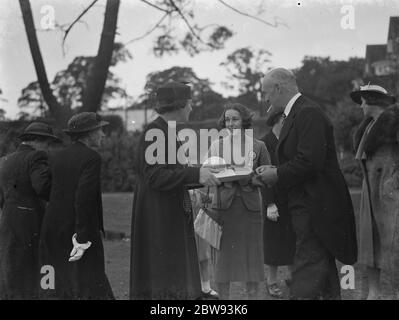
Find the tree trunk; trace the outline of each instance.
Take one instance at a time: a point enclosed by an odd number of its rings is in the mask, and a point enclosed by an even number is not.
[[[55,120],[57,125],[63,128],[72,114],[71,108],[61,106],[53,94],[49,84],[43,60],[38,41],[30,4],[29,0],[19,0],[19,2],[22,14],[26,32],[32,57],[34,64],[38,80],[42,93],[44,99],[49,108],[50,113]]]
[[[87,85],[84,94],[82,111],[96,112],[96,111],[100,110],[102,98],[112,57],[114,46],[114,41],[116,32],[118,15],[120,0],[107,0],[104,20],[102,33],[99,47],[97,55],[93,65],[90,69],[87,81]]]

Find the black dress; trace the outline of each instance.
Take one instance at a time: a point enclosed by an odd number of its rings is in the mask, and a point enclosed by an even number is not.
[[[294,264],[293,262],[295,251],[295,235],[291,225],[290,217],[286,203],[282,198],[284,194],[280,191],[278,185],[274,187],[274,198],[277,208],[278,206],[279,217],[276,222],[270,220],[266,218],[264,220],[264,230],[263,234],[264,248],[264,263],[268,265],[279,266]],[[277,138],[270,129],[270,132],[261,139],[265,143],[270,155],[272,164],[276,166],[276,160],[275,153],[278,142]]]

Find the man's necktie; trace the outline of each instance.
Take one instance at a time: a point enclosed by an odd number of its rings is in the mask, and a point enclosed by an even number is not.
[[[287,117],[287,116],[284,112],[282,115],[282,123],[283,125],[285,121]]]

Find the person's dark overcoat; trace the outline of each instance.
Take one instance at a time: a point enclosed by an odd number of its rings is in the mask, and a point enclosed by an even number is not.
[[[201,287],[199,269],[193,224],[192,214],[184,205],[184,192],[189,197],[186,187],[189,184],[199,184],[199,168],[190,167],[179,164],[168,163],[168,138],[172,143],[176,142],[176,136],[168,136],[168,124],[163,118],[159,117],[148,125],[141,138],[139,146],[136,168],[138,172],[138,180],[135,190],[132,219],[131,246],[131,264],[130,299],[194,299],[201,296]],[[155,133],[162,135],[163,142],[158,141],[160,148],[154,153],[161,157],[165,156],[165,164],[150,164],[149,158],[146,159],[146,152],[153,154],[148,147],[154,143],[150,137],[149,142],[145,140],[146,134]]]
[[[38,295],[39,277],[40,273],[38,257],[39,234],[45,207],[45,203],[48,199],[51,185],[51,179],[46,152],[36,150],[28,145],[21,144],[15,152],[6,156],[1,160],[0,173],[0,204],[2,212],[0,219],[0,299],[36,299]]]
[[[52,187],[49,204],[45,213],[40,241],[40,256],[41,264],[53,266],[55,271],[55,289],[41,290],[42,298],[69,299],[113,299],[113,294],[105,272],[104,252],[101,232],[103,232],[103,218],[101,188],[101,156],[81,142],[76,142],[56,154],[52,160]],[[85,252],[82,258],[75,262],[68,262],[73,245],[72,236],[76,233],[78,243],[92,242],[91,246]]]
[[[295,249],[295,234],[293,230],[286,200],[284,190],[279,190],[279,184],[278,184],[272,188],[274,202],[278,209],[279,217],[277,221],[272,221],[265,217],[264,222],[263,239],[264,263],[268,265],[277,266],[289,265],[293,264]],[[270,155],[272,165],[277,165],[276,154],[276,149],[279,141],[271,129],[270,132],[261,139],[265,144]],[[265,205],[267,207],[266,202]]]
[[[279,143],[277,147],[278,173],[279,183],[287,189],[289,210],[299,205],[304,205],[311,214],[311,224],[315,233],[327,249],[336,259],[345,264],[354,264],[357,259],[357,245],[354,212],[350,194],[338,163],[334,140],[333,127],[330,121],[317,104],[302,95],[297,99],[285,121],[279,137]]]

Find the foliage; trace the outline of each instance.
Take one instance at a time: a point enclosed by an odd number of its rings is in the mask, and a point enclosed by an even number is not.
[[[254,93],[260,92],[261,88],[260,80],[266,67],[270,61],[271,53],[263,49],[254,49],[249,47],[245,47],[236,50],[227,56],[226,61],[222,62],[221,65],[226,68],[230,76],[229,79],[236,83],[225,84],[229,88],[234,88],[234,84],[238,84],[238,88],[241,94]]]
[[[154,95],[156,88],[173,80],[174,81],[189,82],[192,88],[193,111],[190,117],[191,120],[202,120],[219,117],[222,111],[222,106],[225,100],[222,96],[211,88],[211,84],[209,80],[199,78],[191,68],[187,67],[180,67],[176,66],[162,71],[150,73],[147,77],[145,87],[146,95],[142,96],[143,99],[150,99],[151,104],[155,104]]]
[[[162,13],[160,20],[143,35],[128,42],[131,43],[140,40],[154,32],[156,33],[153,43],[152,49],[155,56],[161,57],[167,54],[174,54],[183,51],[192,56],[204,51],[211,51],[223,49],[226,41],[233,36],[233,32],[227,26],[216,24],[216,23],[204,26],[200,26],[196,21],[195,8],[195,1],[191,0],[159,0],[152,2],[146,1],[142,1]],[[181,28],[182,23],[185,28]]]
[[[78,56],[69,64],[66,70],[59,71],[56,75],[51,85],[54,94],[59,104],[65,108],[78,109],[82,106],[82,102],[89,72],[93,65],[95,57]],[[21,96],[18,100],[19,107],[23,109],[28,109],[31,114],[35,115],[48,116],[47,110],[47,106],[42,95],[39,84],[36,80],[22,90]],[[124,98],[128,95],[121,86],[121,80],[113,72],[109,70],[102,100],[102,106],[105,108],[110,101]],[[121,43],[115,43],[113,55],[110,66],[114,66],[121,62],[125,62],[132,57],[129,51]]]
[[[18,144],[17,137],[27,125],[29,123],[26,121],[19,120],[17,121],[0,121],[0,158],[7,154],[13,152],[16,148]]]
[[[5,116],[6,112],[4,109],[0,108],[0,121],[4,121],[5,120]],[[0,101],[7,101],[6,99],[2,98],[3,92],[1,88],[0,89]]]
[[[111,133],[113,133],[122,134],[125,130],[123,119],[118,115],[114,115],[110,114],[112,115],[103,115],[101,116],[102,120],[107,121],[109,124],[103,128],[104,131],[107,136],[111,135]]]
[[[357,79],[362,78],[364,70],[364,58],[351,58],[347,61],[332,60],[328,57],[319,57],[305,56],[301,67],[295,71],[300,91],[314,99],[321,104],[325,104],[336,105],[338,101],[340,101],[349,95],[353,88],[353,81]]]
[[[352,137],[356,128],[360,123],[363,117],[362,111],[358,105],[354,104],[350,98],[344,98],[343,100],[338,102],[336,106],[332,106],[326,110],[331,119],[334,126],[334,132],[336,145],[338,146],[339,151],[344,151],[353,152],[354,150],[353,141]]]
[[[102,157],[102,183],[104,192],[117,192],[132,191],[135,183],[135,175],[133,171],[134,158],[139,137],[139,132],[129,133],[125,132],[121,129],[122,121],[120,117],[114,115],[103,117],[103,119],[111,123],[105,131],[106,135],[103,144],[99,151]],[[14,121],[0,122],[0,157],[15,151],[19,143],[18,136],[31,121]],[[54,147],[49,154],[55,154],[60,147]]]
[[[121,134],[113,131],[110,136],[106,137],[100,150],[99,151],[102,157],[102,188],[103,192],[123,192],[132,191],[134,187],[136,179],[134,171],[134,162],[139,139],[139,132],[129,133],[125,132]]]
[[[225,67],[228,72],[230,82],[225,82],[224,86],[229,89],[239,89],[240,95],[234,99],[238,102],[243,104],[253,110],[260,111],[260,115],[264,115],[265,111],[260,103],[261,85],[261,79],[269,64],[271,55],[269,51],[262,49],[255,49],[248,47],[244,47],[236,50],[227,56],[226,60],[219,65]]]
[[[302,66],[294,71],[296,75],[300,91],[321,105],[330,117],[334,126],[334,130],[338,152],[346,151],[353,152],[352,139],[354,129],[360,122],[362,118],[362,112],[352,101],[349,96],[350,92],[354,89],[354,81],[361,81],[364,69],[364,59],[360,58],[351,58],[346,61],[332,60],[328,57],[317,57],[305,56],[302,62]]]

